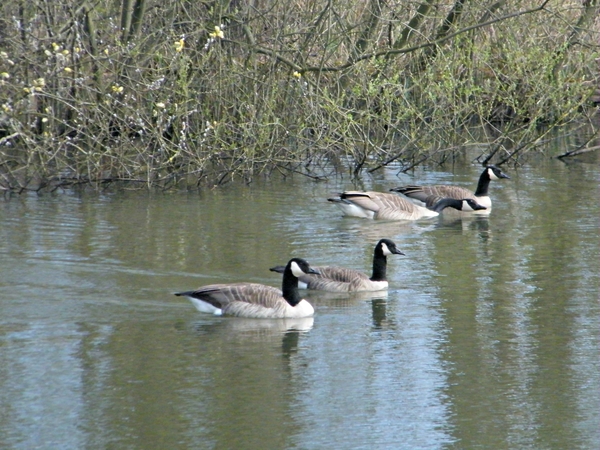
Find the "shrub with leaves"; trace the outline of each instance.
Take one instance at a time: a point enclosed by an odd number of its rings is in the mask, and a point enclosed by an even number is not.
[[[0,7],[0,189],[16,191],[79,184],[125,181],[160,186],[218,184],[238,179],[246,182],[274,171],[320,177],[347,171],[356,175],[394,163],[403,171],[427,161],[442,162],[476,143],[479,161],[501,163],[525,157],[559,126],[588,124],[598,86],[599,7],[596,2],[530,1],[394,1],[322,0],[293,2],[273,0],[256,4],[233,2],[209,3],[130,1],[97,4],[70,0],[20,2],[7,0]]]

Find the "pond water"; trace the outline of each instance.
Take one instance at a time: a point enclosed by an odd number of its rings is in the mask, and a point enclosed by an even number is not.
[[[49,448],[72,449],[90,448],[399,449],[483,448],[506,449],[600,449],[600,235],[599,164],[546,160],[532,167],[504,168],[511,178],[491,185],[494,208],[489,217],[464,218],[444,217],[404,223],[345,218],[325,198],[353,185],[345,178],[318,184],[302,178],[188,193],[153,193],[132,191],[92,194],[65,192],[58,194],[6,196],[0,204],[0,447],[15,449]],[[365,295],[306,293],[316,310],[314,318],[297,321],[226,318],[204,315],[172,293],[218,282],[251,281],[277,286],[281,278],[267,269],[298,255],[315,265],[334,264],[370,271],[373,246],[382,237],[392,238],[407,256],[391,256],[388,264],[389,292]],[[474,189],[481,167],[469,165],[417,171],[411,176],[389,170],[365,180],[364,188],[383,191],[402,184],[456,183]]]

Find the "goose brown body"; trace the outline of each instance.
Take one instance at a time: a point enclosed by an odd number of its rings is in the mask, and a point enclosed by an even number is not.
[[[345,215],[383,220],[417,220],[424,217],[433,217],[438,215],[438,213],[417,205],[406,199],[396,195],[387,193],[371,191],[347,191],[342,193],[337,197],[327,199],[342,209]]]
[[[282,289],[256,283],[249,283],[215,284],[204,286],[194,291],[181,292],[174,295],[187,297],[199,311],[220,315],[227,315],[252,318],[296,318],[309,317],[314,314],[314,308],[305,300],[301,298],[298,292],[298,276],[318,272],[305,261],[299,258],[292,258],[285,267],[282,283]]]

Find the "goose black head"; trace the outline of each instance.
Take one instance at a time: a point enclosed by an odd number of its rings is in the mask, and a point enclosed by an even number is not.
[[[288,263],[286,269],[289,269],[294,276],[299,277],[306,274],[314,274],[318,275],[320,274],[317,270],[312,268],[307,261],[301,258],[292,258]]]
[[[405,255],[402,251],[399,250],[394,242],[389,239],[382,239],[378,242],[377,247],[377,249],[380,249],[383,255],[388,255],[392,254]]]
[[[471,210],[476,211],[488,209],[486,207],[482,206],[479,204],[473,199],[468,198],[470,199],[464,199],[462,200],[463,204],[461,210],[463,211],[467,211]]]
[[[494,165],[490,165],[488,166],[487,167],[487,171],[488,175],[491,180],[498,180],[503,178],[507,179],[511,178],[503,172],[500,168]]]

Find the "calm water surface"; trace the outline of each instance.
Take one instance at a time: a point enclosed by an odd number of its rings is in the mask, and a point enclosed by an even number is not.
[[[493,211],[489,217],[464,219],[445,217],[404,224],[345,218],[324,199],[341,189],[355,187],[346,179],[317,184],[301,178],[194,193],[151,194],[136,192],[79,195],[70,193],[5,197],[0,203],[0,449],[80,448],[345,449],[600,449],[600,262],[600,170],[597,163],[566,164],[552,160],[535,167],[505,168],[512,178],[492,185]],[[298,255],[315,264],[336,264],[370,271],[373,245],[382,237],[392,238],[407,255],[389,257],[390,292],[368,295],[306,294],[317,310],[314,319],[269,321],[214,317],[198,313],[191,304],[172,293],[216,282],[253,281],[277,286],[281,280],[267,268]],[[481,168],[472,166],[417,171],[414,177],[389,171],[365,182],[364,188],[380,190],[407,183],[454,183],[474,188]]]

